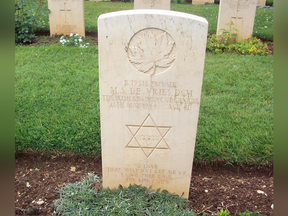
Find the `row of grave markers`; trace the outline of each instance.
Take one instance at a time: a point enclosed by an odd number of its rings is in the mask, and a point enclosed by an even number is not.
[[[214,3],[214,0],[192,0],[192,4],[198,5],[202,5],[206,3]],[[266,0],[257,0],[257,6],[265,6],[266,4]],[[91,1],[104,1],[102,0],[88,0]],[[154,2],[157,2],[153,0],[149,0],[152,2],[152,6]],[[138,5],[140,1],[137,1]],[[162,9],[167,9],[163,7],[164,8],[159,8]],[[109,0],[103,0],[106,1],[111,1]],[[135,6],[134,4],[134,9],[136,9]],[[140,8],[143,9],[148,9],[146,8]],[[148,2],[148,0],[145,1]],[[156,9],[155,7],[154,9]]]
[[[195,15],[167,10],[152,9],[139,9],[101,14],[98,19],[99,78],[102,168],[103,188],[118,188],[119,184],[126,187],[132,184],[142,185],[154,189],[164,189],[188,199],[191,177],[201,95],[208,26],[207,19]],[[84,36],[84,30],[83,0],[48,0],[51,16],[57,12],[58,17],[49,23],[59,29],[66,30],[64,34],[77,33]],[[247,28],[247,16],[256,10],[256,0],[221,0],[220,7],[227,15],[223,16],[220,12],[220,19],[235,22],[235,27]],[[81,22],[82,27],[78,28]],[[81,14],[77,18],[77,13]],[[79,21],[80,16],[83,20]]]
[[[256,8],[257,5],[265,5],[266,0],[220,0],[217,30],[217,36],[221,33],[222,29],[228,30],[233,34],[233,29],[237,29],[238,38],[241,40],[252,36],[255,16]],[[85,37],[84,8],[84,0],[48,0],[48,6],[51,12],[49,15],[50,29],[50,36],[57,34],[70,35],[70,33],[78,33],[81,37]],[[170,10],[170,0],[134,0],[134,9],[159,9]],[[214,3],[214,0],[193,0],[192,4]],[[233,25],[227,25],[227,23],[233,23]]]

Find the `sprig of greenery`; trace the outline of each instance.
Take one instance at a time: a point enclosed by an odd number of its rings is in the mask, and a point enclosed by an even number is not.
[[[226,210],[228,209],[223,210],[222,208],[218,213],[217,211],[217,216],[228,216],[231,214]]]

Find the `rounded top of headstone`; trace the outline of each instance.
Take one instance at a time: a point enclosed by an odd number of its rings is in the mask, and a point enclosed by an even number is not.
[[[168,10],[150,9],[136,9],[134,10],[125,10],[121,11],[113,12],[102,14],[98,17],[98,20],[101,19],[109,18],[115,16],[119,16],[124,15],[122,16],[133,15],[162,15],[174,17],[180,17],[184,18],[193,19],[193,20],[208,24],[208,21],[204,18],[196,15],[180,12]]]

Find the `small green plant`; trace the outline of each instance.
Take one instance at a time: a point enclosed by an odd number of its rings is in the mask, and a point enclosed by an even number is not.
[[[253,212],[251,212],[248,210],[244,211],[246,212],[239,212],[239,216],[262,216],[262,214],[257,214],[257,211]]]
[[[218,213],[217,211],[217,216],[227,216],[231,214],[225,209],[226,210],[221,209]]]
[[[232,30],[230,31],[226,29],[221,28],[223,29],[221,29],[222,33],[221,34],[226,36],[228,37],[237,38],[238,30],[234,28],[230,29]],[[232,26],[235,24],[233,23],[226,23],[227,26]],[[234,32],[234,33],[231,32],[235,31]]]
[[[41,28],[41,27],[45,27],[42,22],[37,21],[37,17],[40,16],[47,16],[47,14],[51,11],[43,6],[44,2],[45,1],[39,0],[31,0],[28,5],[27,0],[19,0],[15,2],[15,42],[18,43],[31,43],[31,38],[35,37],[34,31],[34,27],[37,26]]]
[[[84,43],[82,38],[77,34],[75,34],[71,33],[68,39],[68,36],[64,37],[66,36],[61,36],[60,38],[60,42],[62,45],[63,46],[78,46],[82,48],[86,48],[89,44],[90,43]]]

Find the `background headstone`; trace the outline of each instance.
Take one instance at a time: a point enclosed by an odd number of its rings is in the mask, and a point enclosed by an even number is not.
[[[157,9],[170,10],[170,0],[134,0],[134,9]]]
[[[197,127],[201,93],[208,24],[204,18],[184,13],[162,10],[151,10],[145,9],[116,12],[100,15],[98,20],[100,105],[101,129],[103,188],[118,188],[119,184],[126,186],[130,184],[141,184],[148,187],[165,189],[180,195],[184,192],[184,197],[188,198],[192,168]]]
[[[265,6],[266,4],[266,0],[257,0],[257,6]]]
[[[206,3],[214,3],[214,0],[192,0],[192,4],[195,5],[202,5]]]
[[[70,35],[70,33],[79,34],[79,36],[84,37],[85,37],[85,33],[84,12],[84,0],[48,0],[48,8],[49,8],[51,12],[49,14],[50,32],[50,36],[57,34]]]
[[[231,34],[232,33],[237,33],[232,29],[234,28],[238,30],[237,34],[239,39],[242,40],[247,38],[252,37],[255,17],[257,0],[221,0],[220,2],[218,19],[217,30],[217,35],[218,35],[223,32],[222,31],[221,29],[229,30]],[[227,25],[227,23],[232,23],[235,25]]]

